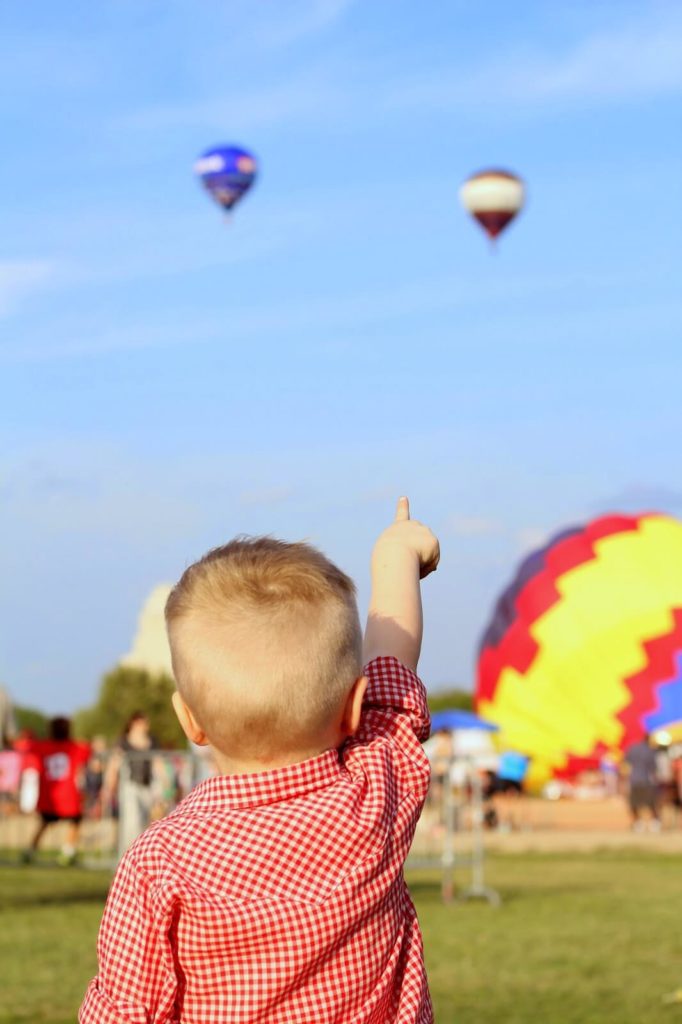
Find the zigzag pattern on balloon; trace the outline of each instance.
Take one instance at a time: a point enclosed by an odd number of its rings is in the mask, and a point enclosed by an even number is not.
[[[640,738],[644,730],[651,731],[659,726],[682,720],[682,667],[680,663],[682,656],[682,608],[677,608],[672,611],[674,624],[672,630],[666,634],[645,642],[643,646],[648,658],[647,666],[624,682],[631,694],[631,701],[618,716],[624,727],[624,746]]]
[[[677,651],[675,658],[676,668],[676,673],[675,677],[662,683],[658,690],[658,708],[645,718],[645,726],[649,732],[660,729],[669,729],[674,726],[679,736],[682,736],[682,651]]]
[[[648,658],[648,662],[644,668],[624,681],[632,696],[630,703],[616,716],[623,726],[623,734],[619,747],[623,750],[646,734],[668,725],[682,722],[682,609],[674,609],[673,614],[675,625],[669,633],[644,642],[642,646]],[[596,744],[590,755],[581,758],[568,754],[564,768],[554,774],[570,778],[580,771],[598,767],[603,756],[609,752],[609,748],[601,742]]]
[[[479,655],[477,700],[489,700],[493,697],[500,673],[505,666],[511,666],[523,675],[529,668],[539,647],[529,631],[530,626],[562,598],[556,584],[559,577],[595,557],[594,543],[614,533],[637,529],[640,517],[615,516],[601,517],[584,528],[569,529],[556,536],[547,546],[531,554],[521,565],[514,580],[498,600],[494,615],[481,640]]]

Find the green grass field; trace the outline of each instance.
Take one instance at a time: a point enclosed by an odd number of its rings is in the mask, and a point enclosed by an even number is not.
[[[589,855],[500,855],[488,859],[488,881],[499,889],[504,901],[499,910],[480,903],[441,905],[436,875],[415,872],[409,879],[423,928],[430,981],[438,1024],[639,1024],[682,1023],[682,1004],[664,1006],[661,996],[682,986],[682,858],[662,855],[604,853]],[[38,866],[29,868],[0,867],[0,962],[2,969],[0,1024],[73,1024],[86,983],[96,970],[95,938],[109,879],[108,873]]]

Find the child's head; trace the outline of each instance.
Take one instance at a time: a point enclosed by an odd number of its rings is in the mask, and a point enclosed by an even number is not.
[[[174,672],[179,692],[210,744],[234,760],[273,762],[299,753],[306,757],[333,736],[342,708],[361,671],[361,634],[353,582],[315,548],[303,543],[287,543],[267,537],[238,539],[211,551],[187,569],[168,597],[166,615]]]

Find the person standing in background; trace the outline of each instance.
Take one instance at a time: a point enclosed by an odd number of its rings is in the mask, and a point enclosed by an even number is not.
[[[11,749],[13,742],[17,735],[17,730],[11,700],[7,691],[4,687],[0,685],[0,750]]]
[[[119,855],[123,854],[150,822],[153,804],[154,758],[153,753],[156,743],[150,732],[150,724],[146,714],[137,710],[129,718],[117,748],[109,761],[102,789],[102,802],[105,807],[117,792],[118,800],[119,828]]]
[[[11,701],[8,693],[4,687],[0,686],[0,803],[4,812],[15,806],[17,801],[21,775],[21,755],[14,750],[14,742],[18,736]]]
[[[659,831],[661,826],[658,809],[657,774],[657,765],[656,754],[650,744],[650,738],[646,733],[641,740],[631,745],[625,753],[624,763],[629,769],[627,777],[629,806],[632,818],[632,828],[636,831],[641,831],[645,826],[645,822],[641,815],[642,810],[648,810],[651,831]]]
[[[86,815],[95,818],[100,818],[102,813],[102,806],[101,795],[104,779],[107,748],[106,739],[100,735],[92,737],[91,746],[91,756],[86,766],[84,775],[85,807]]]
[[[68,822],[68,828],[60,856],[60,864],[71,865],[76,861],[82,814],[82,801],[81,782],[83,770],[90,756],[90,744],[71,739],[69,718],[57,717],[50,720],[50,738],[45,740],[35,739],[26,741],[23,751],[35,764],[39,774],[39,785],[37,808],[41,821],[29,847],[24,853],[22,859],[27,863],[34,859],[42,836],[50,825],[62,821]]]

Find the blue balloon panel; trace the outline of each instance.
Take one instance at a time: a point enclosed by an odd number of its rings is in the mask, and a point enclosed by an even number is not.
[[[201,182],[212,198],[224,209],[229,211],[239,202],[252,186],[257,176],[257,161],[253,154],[241,147],[220,145],[212,148],[204,152],[195,163],[194,169]]]

